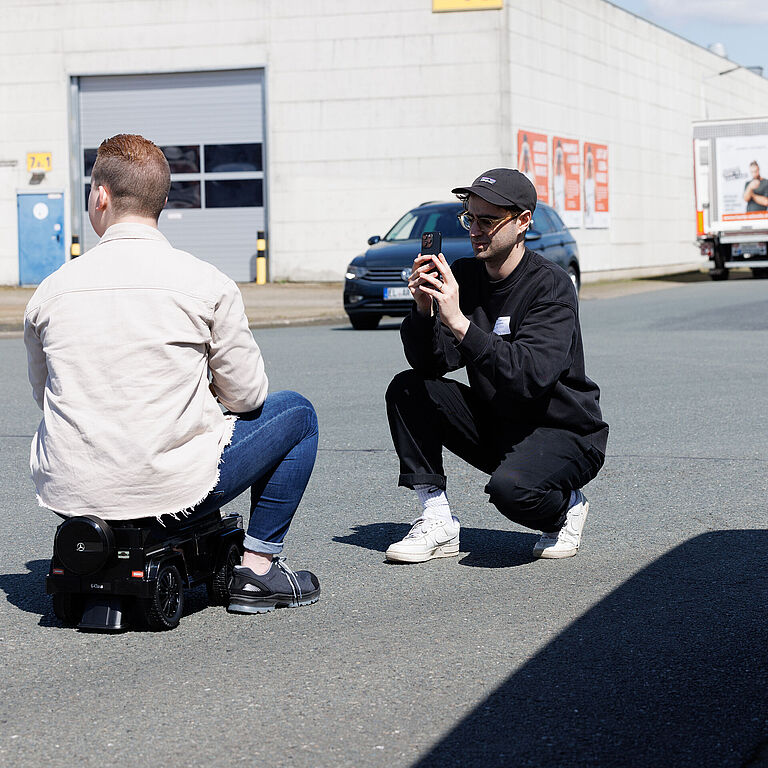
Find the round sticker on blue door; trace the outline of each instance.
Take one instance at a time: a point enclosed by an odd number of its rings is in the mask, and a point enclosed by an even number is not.
[[[36,219],[41,220],[46,219],[49,213],[49,208],[44,202],[40,202],[35,204],[32,212]]]

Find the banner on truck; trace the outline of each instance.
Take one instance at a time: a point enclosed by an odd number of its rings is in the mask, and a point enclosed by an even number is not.
[[[548,149],[548,135],[521,130],[518,133],[518,169],[531,180],[536,189],[538,201],[549,203]]]
[[[717,170],[717,201],[719,218],[724,221],[735,221],[768,218],[768,179],[763,177],[763,173],[768,174],[768,135],[717,137],[715,143]]]
[[[552,205],[569,228],[580,228],[582,223],[581,200],[581,169],[580,146],[579,141],[560,137],[552,137],[553,174],[552,187]]]
[[[584,142],[583,155],[584,177],[584,228],[608,228],[610,224],[609,193],[608,146],[604,145]]]

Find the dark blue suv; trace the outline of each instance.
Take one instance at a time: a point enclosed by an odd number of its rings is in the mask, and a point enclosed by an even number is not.
[[[384,237],[374,236],[368,239],[370,248],[351,262],[347,269],[344,290],[344,307],[354,328],[360,330],[376,328],[382,316],[403,317],[411,311],[412,299],[407,284],[413,262],[420,249],[422,232],[437,231],[442,232],[442,250],[449,264],[459,258],[474,256],[467,231],[460,224],[457,217],[463,210],[462,202],[426,202],[405,214]],[[580,285],[580,271],[577,245],[574,237],[555,211],[546,204],[538,203],[532,225],[526,235],[526,245],[560,266],[568,272],[578,292]]]

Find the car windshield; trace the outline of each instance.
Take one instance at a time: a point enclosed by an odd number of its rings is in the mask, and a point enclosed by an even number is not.
[[[419,239],[423,232],[437,231],[442,233],[443,238],[465,238],[468,234],[458,221],[457,216],[461,209],[460,205],[446,208],[431,208],[423,210],[416,209],[405,214],[391,229],[384,237],[384,241],[399,241]]]

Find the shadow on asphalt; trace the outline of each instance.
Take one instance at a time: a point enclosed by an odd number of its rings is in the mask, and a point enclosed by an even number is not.
[[[687,272],[639,278],[637,280],[644,281],[679,283],[690,283],[711,282],[711,278],[707,271],[691,271]],[[729,276],[729,280],[756,279],[766,279],[762,277],[756,278],[749,268],[730,269]]]
[[[717,531],[691,539],[649,565],[580,618],[491,694],[415,764],[413,768],[526,766],[567,768],[594,767],[756,768],[768,765],[768,654],[766,635],[768,596],[768,530]]]
[[[459,564],[467,566],[491,568],[505,568],[537,562],[531,555],[532,548],[540,535],[501,530],[462,527],[460,536],[461,548]],[[351,529],[352,533],[346,536],[334,536],[332,541],[348,544],[383,553],[392,543],[401,539],[408,533],[410,525],[404,524],[385,522],[355,526]]]
[[[54,615],[50,596],[45,593],[45,578],[49,571],[50,559],[28,561],[25,565],[29,572],[0,574],[0,589],[5,591],[9,603],[26,612],[40,615],[39,627],[65,628]],[[186,590],[183,616],[188,616],[209,607],[205,586]]]

